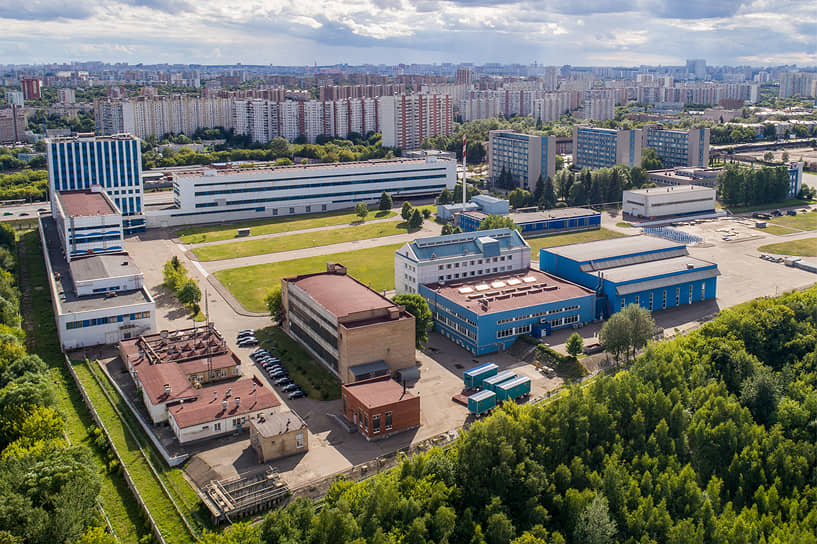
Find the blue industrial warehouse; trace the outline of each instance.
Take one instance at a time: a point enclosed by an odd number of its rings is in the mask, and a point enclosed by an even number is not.
[[[686,246],[655,237],[641,235],[609,240],[604,240],[544,249],[540,249],[540,269],[596,291],[597,297],[596,317],[606,317],[630,304],[634,303],[650,310],[669,308],[715,298],[718,269],[716,264],[689,256]]]
[[[528,237],[588,230],[600,229],[601,223],[601,217],[600,213],[591,209],[579,208],[559,208],[539,211],[534,208],[529,211],[520,210],[516,213],[507,214],[509,218],[518,226],[521,233]],[[479,231],[482,222],[490,215],[480,211],[465,211],[456,217],[455,222],[466,232]]]
[[[509,348],[519,335],[547,336],[555,329],[581,325],[595,318],[595,294],[593,290],[545,273],[532,269],[513,273],[504,273],[452,282],[444,282],[419,285],[419,294],[428,301],[434,320],[434,329],[457,344],[477,355],[495,352]]]

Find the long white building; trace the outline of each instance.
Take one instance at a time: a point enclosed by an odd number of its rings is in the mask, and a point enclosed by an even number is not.
[[[210,223],[312,213],[351,208],[358,202],[377,203],[384,190],[394,198],[413,198],[438,194],[445,188],[452,190],[456,183],[456,162],[429,157],[424,159],[404,159],[247,169],[204,169],[191,173],[174,174],[174,207],[149,212],[147,216],[148,227],[164,227],[198,223]]]
[[[678,185],[672,186],[624,191],[622,196],[624,213],[637,217],[651,218],[699,213],[714,212],[715,208],[715,189],[693,185]]]

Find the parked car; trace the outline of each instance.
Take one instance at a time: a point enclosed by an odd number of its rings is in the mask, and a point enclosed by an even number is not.
[[[245,334],[241,334],[237,335],[237,341],[240,341],[244,339],[251,338],[255,338],[255,335],[252,333],[249,333]]]
[[[287,371],[283,369],[277,371],[269,373],[270,377],[274,379],[280,378],[285,376],[289,376]]]
[[[282,389],[283,392],[291,392],[296,390],[300,390],[300,386],[296,383],[291,383],[283,386]]]
[[[255,331],[252,329],[244,329],[246,330],[242,330],[237,333],[238,335],[247,334],[254,334]]]
[[[274,384],[277,386],[285,386],[294,383],[292,379],[288,376],[286,376],[274,380]]]
[[[250,358],[256,361],[260,361],[262,359],[266,357],[270,357],[268,352],[264,351],[259,352],[258,350],[250,354]]]
[[[288,396],[289,399],[296,399],[306,397],[306,395],[304,391],[300,389],[298,389],[289,393]]]
[[[238,347],[253,347],[258,345],[258,343],[257,339],[253,338],[249,338],[241,340],[237,343]]]
[[[284,371],[287,369],[285,369],[279,365],[275,364],[271,364],[269,365],[265,365],[264,368],[268,373],[276,372],[284,370]]]

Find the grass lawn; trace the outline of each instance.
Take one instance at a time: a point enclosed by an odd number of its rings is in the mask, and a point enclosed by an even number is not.
[[[817,211],[811,211],[806,213],[799,213],[795,216],[790,216],[786,215],[774,218],[772,221],[774,224],[804,230],[817,230]]]
[[[95,443],[93,434],[94,422],[74,382],[65,366],[57,335],[38,232],[32,231],[23,235],[19,243],[25,245],[21,254],[25,261],[18,266],[22,272],[19,284],[24,300],[21,310],[27,335],[26,345],[30,353],[35,353],[49,365],[56,389],[57,407],[65,422],[65,431],[72,445],[82,444],[90,448],[102,478],[102,485],[98,500],[107,515],[120,543],[125,544],[136,544],[141,538],[149,533],[142,518],[141,510],[120,474],[106,470],[109,459],[107,447],[102,448]]]
[[[347,266],[349,274],[363,283],[370,284],[372,288],[380,291],[394,289],[394,252],[403,244],[393,244],[378,247],[285,261],[224,270],[215,273],[216,278],[228,289],[247,310],[257,312],[265,312],[264,298],[273,287],[280,287],[280,278],[325,271],[327,261],[337,262]]]
[[[782,235],[794,233],[799,232],[798,230],[767,223],[767,228],[754,228],[761,232],[767,232],[774,235]]]
[[[728,209],[733,213],[742,213],[758,211],[773,210],[779,208],[787,207],[804,206],[812,203],[813,201],[797,199],[789,199],[783,201],[765,204],[741,207],[729,207]]]
[[[349,224],[359,221],[359,217],[352,211],[345,210],[318,214],[300,215],[269,219],[239,222],[222,225],[211,225],[181,229],[177,233],[183,243],[191,244],[231,239],[236,238],[237,229],[249,227],[251,236],[330,226]],[[372,210],[366,219],[383,219],[397,216],[395,212],[383,212],[376,210]]]
[[[255,331],[261,346],[278,356],[294,381],[299,384],[308,397],[317,400],[334,400],[340,398],[340,382],[326,367],[312,358],[302,347],[279,328],[272,326]]]
[[[618,238],[628,236],[625,234],[603,228],[594,230],[552,235],[526,239],[531,248],[532,258],[535,262],[538,262],[539,254],[539,249],[544,248],[593,241]]]
[[[195,255],[202,261],[211,261],[287,251],[310,247],[321,246],[356,240],[361,240],[409,233],[406,222],[387,222],[383,223],[374,223],[274,237],[257,239],[239,242],[212,245],[199,247],[192,250]]]
[[[817,238],[808,238],[803,239],[760,246],[757,250],[761,252],[785,255],[817,257]]]
[[[626,228],[632,227],[632,225],[630,223],[626,222],[617,222],[616,225],[617,227]]]

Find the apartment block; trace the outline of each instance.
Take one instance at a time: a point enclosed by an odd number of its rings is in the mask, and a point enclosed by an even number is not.
[[[573,129],[573,141],[574,163],[578,168],[584,168],[595,169],[605,167],[611,167],[617,164],[624,164],[631,167],[640,165],[642,149],[642,133],[641,129],[625,130],[606,129],[585,125],[575,125]]]
[[[489,131],[489,141],[488,152],[490,179],[495,183],[503,170],[509,172],[518,186],[532,191],[540,175],[544,178],[551,177],[555,174],[555,136],[535,136],[500,130]]]
[[[643,147],[649,147],[655,149],[665,168],[688,167],[705,167],[709,164],[710,128],[704,128],[683,130],[665,129],[660,125],[651,125],[643,128]]]
[[[11,105],[0,109],[0,144],[11,144],[24,141],[27,120],[24,108],[11,103]]]
[[[439,136],[450,136],[452,132],[453,118],[453,105],[450,95],[420,95],[405,95],[381,98],[378,102],[378,118],[382,135],[382,145],[386,147],[398,147],[405,150],[419,149],[424,139]]]

